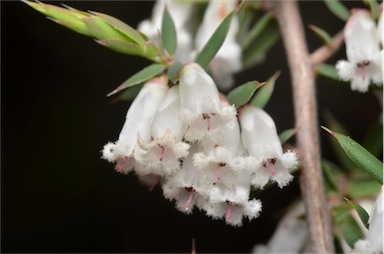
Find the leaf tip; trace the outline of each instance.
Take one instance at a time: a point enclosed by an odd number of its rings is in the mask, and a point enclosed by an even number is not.
[[[322,129],[326,131],[333,136],[336,137],[336,134],[338,133],[336,133],[324,126],[321,126]]]

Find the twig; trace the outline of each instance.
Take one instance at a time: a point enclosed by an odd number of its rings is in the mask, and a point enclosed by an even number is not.
[[[291,0],[287,1],[276,1],[275,12],[282,34],[291,73],[294,101],[296,124],[298,147],[301,152],[302,172],[300,178],[301,191],[304,199],[308,224],[312,242],[317,253],[330,253],[334,252],[332,240],[332,235],[330,213],[325,196],[323,181],[320,164],[320,156],[319,139],[317,115],[317,104],[315,94],[315,79],[310,58],[305,40],[303,25],[301,20],[297,2]]]
[[[314,67],[324,62],[330,57],[343,45],[344,39],[343,31],[340,31],[339,33],[335,35],[332,39],[332,47],[325,45],[319,48],[313,52],[310,56],[310,60],[312,64]]]

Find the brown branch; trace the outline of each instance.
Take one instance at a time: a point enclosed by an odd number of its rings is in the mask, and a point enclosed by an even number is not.
[[[325,196],[323,180],[320,164],[320,152],[317,113],[317,104],[315,94],[315,79],[310,58],[305,39],[303,26],[300,15],[297,2],[292,0],[276,1],[275,12],[279,24],[287,54],[291,74],[293,91],[298,147],[301,152],[302,171],[300,178],[301,191],[303,196],[306,209],[306,213],[309,230],[312,242],[317,253],[330,253],[334,252],[332,236],[330,213]]]
[[[332,46],[325,45],[319,48],[313,52],[310,56],[310,60],[312,64],[314,67],[324,62],[329,58],[342,46],[344,42],[344,38],[343,31],[340,31],[339,33],[335,35],[332,39]]]

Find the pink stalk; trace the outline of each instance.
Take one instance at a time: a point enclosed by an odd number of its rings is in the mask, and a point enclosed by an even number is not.
[[[120,166],[118,170],[119,173],[122,173],[123,169],[125,166],[128,160],[128,156],[126,156],[123,160],[121,165]]]

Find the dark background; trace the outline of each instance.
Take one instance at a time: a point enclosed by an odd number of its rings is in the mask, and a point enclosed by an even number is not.
[[[214,221],[197,211],[189,216],[177,211],[172,203],[164,199],[159,188],[152,192],[138,182],[133,174],[127,176],[118,174],[113,170],[113,166],[100,158],[100,151],[106,142],[117,140],[129,104],[106,98],[106,94],[130,76],[148,64],[145,60],[135,57],[120,55],[96,44],[90,39],[59,26],[21,2],[1,1],[1,8],[1,82],[1,119],[2,125],[1,148],[1,252],[191,252],[192,237],[196,239],[197,252],[249,252],[255,244],[267,241],[288,204],[299,197],[299,188],[296,179],[290,186],[283,189],[273,188],[262,195],[263,211],[260,217],[237,228],[227,227],[223,221]],[[319,78],[317,93],[319,104],[320,124],[327,125],[324,119],[325,112],[330,112],[349,129],[352,137],[359,140],[382,111],[373,94],[362,94],[350,91],[348,86],[323,78]],[[252,79],[264,81],[279,69],[283,71],[277,82],[274,95],[266,108],[275,120],[279,132],[294,126],[289,74],[287,69],[284,50],[281,41],[269,53],[264,63],[236,76],[238,85]],[[88,1],[78,2],[62,1],[69,5],[82,10],[95,10],[115,16],[135,27],[139,21],[150,15],[153,2],[113,1],[102,2]],[[328,11],[322,2],[299,2],[305,22],[319,26],[334,34],[343,27],[343,22]],[[311,51],[321,45],[321,41],[306,28]],[[323,155],[333,159],[325,134],[321,131]],[[338,55],[331,59],[330,63],[345,57],[343,48]],[[349,6],[361,6],[361,2],[347,2]]]

